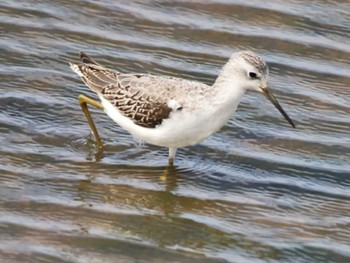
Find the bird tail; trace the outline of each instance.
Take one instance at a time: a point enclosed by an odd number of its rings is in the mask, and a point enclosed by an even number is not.
[[[82,50],[80,53],[80,58],[83,63],[90,64],[98,65],[99,64],[95,61],[89,56],[84,52]]]
[[[80,76],[84,83],[91,89],[97,93],[100,93],[103,88],[112,83],[116,82],[116,78],[119,73],[113,71],[101,66],[90,57],[84,52],[80,52],[80,58],[83,63],[79,64],[69,63],[71,69],[79,76]]]
[[[80,57],[81,61],[85,64],[99,65],[98,63],[85,53],[86,52],[81,51],[80,53]],[[73,63],[69,62],[70,68],[75,72],[81,77],[85,76],[84,75],[81,69],[81,66]]]
[[[81,77],[83,77],[83,75],[80,69],[79,65],[71,63],[72,62],[69,62],[70,68],[77,74]]]

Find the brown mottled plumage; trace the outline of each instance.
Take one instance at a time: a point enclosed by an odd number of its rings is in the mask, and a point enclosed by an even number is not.
[[[143,127],[149,128],[153,128],[162,123],[163,120],[169,117],[170,113],[174,110],[182,110],[182,105],[175,109],[168,106],[166,100],[162,100],[161,97],[154,93],[151,88],[149,90],[145,90],[144,84],[148,83],[152,84],[152,76],[144,74],[124,74],[102,67],[98,64],[84,52],[81,52],[80,57],[83,63],[82,65],[77,65],[82,75],[82,79],[86,85],[109,101],[125,116],[133,120],[134,123]],[[164,78],[164,91],[170,90],[174,83],[172,78]]]
[[[102,89],[101,93],[105,99],[109,100],[113,105],[117,107],[120,112],[125,116],[132,119],[134,123],[143,127],[150,128],[154,128],[158,125],[162,123],[162,120],[168,118],[172,110],[166,103],[162,103],[152,99],[149,95],[148,97],[142,96],[140,91],[133,93],[130,92],[130,86],[122,87],[120,83],[115,84],[111,84]]]

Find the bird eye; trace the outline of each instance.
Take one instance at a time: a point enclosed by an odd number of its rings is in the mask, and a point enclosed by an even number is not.
[[[257,78],[257,74],[254,72],[249,72],[249,77],[253,79]]]

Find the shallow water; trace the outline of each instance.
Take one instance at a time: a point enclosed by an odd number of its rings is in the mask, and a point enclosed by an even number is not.
[[[350,261],[350,6],[349,1],[248,1],[229,0],[189,1],[94,1],[2,0],[0,4],[0,143],[0,262],[346,262]],[[250,93],[245,96],[234,117],[222,130],[199,145],[178,151],[175,170],[165,170],[167,150],[153,146],[136,144],[131,137],[99,110],[91,110],[107,149],[102,158],[98,155],[86,121],[77,103],[79,93],[95,97],[68,67],[68,61],[78,61],[78,52],[83,49],[106,66],[126,72],[144,72],[181,77],[211,84],[231,53],[243,49],[254,50],[266,59],[270,67],[270,85],[277,98],[298,125],[294,130],[262,95]]]

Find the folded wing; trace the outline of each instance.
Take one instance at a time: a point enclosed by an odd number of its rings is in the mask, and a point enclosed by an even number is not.
[[[78,65],[70,64],[72,69],[79,75],[87,86],[95,92],[107,100],[118,109],[120,113],[129,118],[137,125],[148,128],[154,128],[162,123],[162,121],[168,118],[172,112],[182,110],[182,105],[175,100],[172,95],[173,93],[172,89],[174,85],[174,81],[170,78],[152,76],[144,74],[125,74],[102,67],[82,51],[80,55],[83,64]]]

